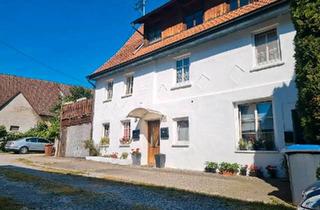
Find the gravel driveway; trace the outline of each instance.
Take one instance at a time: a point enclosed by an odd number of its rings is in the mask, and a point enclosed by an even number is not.
[[[281,205],[266,204],[255,202],[251,202],[225,198],[217,196],[212,196],[171,189],[158,187],[150,187],[123,183],[99,178],[87,177],[82,174],[80,175],[68,174],[40,171],[30,162],[18,160],[19,156],[9,156],[0,154],[0,197],[10,198],[15,202],[29,209],[63,209],[67,210],[98,209],[292,209]],[[47,161],[47,167],[58,166],[58,163]],[[23,156],[29,158],[37,159],[40,156]],[[77,161],[73,161],[73,165],[79,165]],[[158,182],[162,181],[160,176],[157,176]],[[93,171],[88,167],[88,171]],[[91,165],[90,162],[84,162]]]

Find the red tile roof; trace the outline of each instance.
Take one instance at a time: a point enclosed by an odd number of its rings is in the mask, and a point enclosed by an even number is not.
[[[50,110],[58,101],[60,94],[66,95],[70,94],[70,89],[72,86],[41,80],[31,79],[25,78],[9,75],[0,74],[0,109],[16,96],[20,93],[24,94],[23,95],[37,113],[37,114],[47,116],[51,116],[52,114]]]
[[[142,56],[147,55],[152,52],[171,45],[179,41],[182,41],[193,36],[224,23],[250,13],[275,2],[279,0],[257,0],[257,1],[242,7],[236,10],[227,13],[216,18],[214,18],[199,25],[162,40],[153,44],[139,48],[143,41],[142,35],[137,32],[134,33],[116,54],[112,57],[94,72],[91,77],[97,74],[108,71],[110,68],[114,68],[119,65],[124,64]],[[138,30],[143,33],[143,26]]]

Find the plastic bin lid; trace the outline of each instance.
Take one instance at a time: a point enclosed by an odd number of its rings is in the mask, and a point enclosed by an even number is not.
[[[294,144],[296,145],[292,145],[288,146],[281,151],[284,153],[320,153],[320,145],[313,145],[303,144],[305,145],[298,144]]]

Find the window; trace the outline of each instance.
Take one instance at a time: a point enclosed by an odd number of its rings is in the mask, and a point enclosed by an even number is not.
[[[177,140],[180,141],[189,141],[189,123],[188,119],[183,119],[181,120],[177,120]]]
[[[192,14],[193,15],[186,16],[184,22],[185,20],[185,26],[186,24],[187,29],[191,28],[195,26],[203,23],[203,12],[201,11],[199,11]]]
[[[113,81],[108,81],[106,91],[107,96],[107,100],[111,100],[113,96]]]
[[[11,125],[10,127],[10,131],[14,131],[13,132],[15,131],[19,131],[19,126],[17,126]]]
[[[110,131],[110,124],[109,123],[105,123],[104,125],[103,123],[103,137],[109,137]]]
[[[179,83],[185,82],[189,81],[189,67],[190,65],[189,58],[185,58],[176,61],[176,82]]]
[[[240,150],[275,150],[274,139],[274,127],[273,122],[272,101],[267,101],[265,102],[253,103],[240,105],[238,106],[239,116],[240,137],[239,146]]]
[[[250,0],[230,0],[230,11],[232,11],[238,8],[246,5],[250,3]]]
[[[124,121],[122,122],[123,126],[123,138],[126,139],[130,139],[131,137],[131,128],[130,121]]]
[[[39,141],[35,138],[31,138],[26,140],[28,142],[37,143]]]
[[[147,34],[147,38],[149,42],[154,42],[161,39],[161,35],[162,31],[161,30],[158,26],[154,26],[154,27],[149,28]],[[155,25],[157,25],[156,23]]]
[[[42,143],[46,144],[50,143],[48,140],[44,139],[38,139],[38,143]]]
[[[125,95],[131,95],[133,92],[133,76],[128,76],[127,78],[126,76],[125,85]]]
[[[276,29],[273,29],[259,34],[256,34],[254,37],[256,56],[256,61],[257,65],[262,65],[274,62],[281,60],[280,51],[280,47],[279,43]]]

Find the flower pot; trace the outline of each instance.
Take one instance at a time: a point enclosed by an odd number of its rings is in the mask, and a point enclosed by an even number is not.
[[[155,157],[156,167],[159,168],[163,168],[165,167],[166,155],[164,154],[158,153],[160,154],[156,154]]]
[[[237,174],[235,172],[225,171],[224,172],[223,170],[222,175],[227,176],[234,176]]]
[[[137,154],[135,155],[131,155],[132,161],[132,165],[141,165],[141,154]]]

